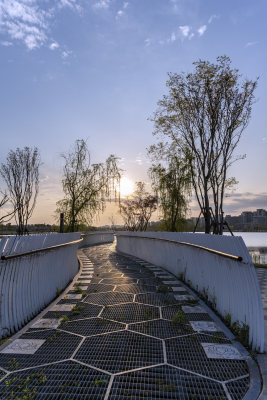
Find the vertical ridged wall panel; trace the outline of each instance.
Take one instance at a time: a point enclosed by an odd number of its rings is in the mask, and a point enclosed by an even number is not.
[[[253,348],[262,352],[264,345],[264,320],[261,296],[255,269],[247,249],[241,237],[232,237],[212,235],[182,233],[152,232],[146,233],[120,232],[117,236],[117,249],[122,252],[136,256],[154,264],[163,267],[178,277],[181,272],[185,275],[185,279],[198,293],[208,292],[209,300],[216,300],[216,309],[222,317],[229,313],[232,318],[232,322],[236,321],[247,324],[249,328],[250,341]],[[199,245],[223,252],[243,257],[242,262],[232,260],[203,250],[169,242],[159,239],[167,239],[186,242]],[[135,236],[143,236],[154,238],[154,240],[141,239]]]
[[[77,251],[79,243],[72,245],[12,259],[6,260],[0,262],[0,338],[14,333],[24,325],[55,298],[57,293],[57,289],[62,289],[68,284],[78,271]],[[11,236],[3,238],[0,243],[0,251],[1,255],[11,255],[74,241],[80,238],[80,233],[72,233],[70,234],[61,234],[39,235],[20,237]]]
[[[83,235],[83,243],[82,241],[80,247],[88,246],[101,243],[112,243],[114,239],[114,235],[113,232],[91,232]]]

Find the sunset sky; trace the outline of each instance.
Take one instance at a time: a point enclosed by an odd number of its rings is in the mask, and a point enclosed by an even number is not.
[[[150,165],[145,149],[156,140],[152,135],[153,123],[148,119],[156,109],[158,101],[166,91],[167,72],[191,71],[193,62],[201,58],[215,62],[217,56],[226,54],[245,77],[259,80],[251,121],[244,134],[236,154],[246,154],[247,158],[235,164],[230,173],[239,181],[236,191],[228,197],[225,212],[235,214],[245,210],[267,207],[267,183],[266,179],[267,163],[267,32],[266,27],[267,5],[266,0],[128,0],[0,0],[0,58],[1,66],[0,129],[1,135],[0,162],[4,162],[9,150],[18,147],[37,146],[40,150],[42,160],[40,192],[35,213],[30,223],[52,223],[57,200],[62,197],[61,182],[63,161],[59,154],[68,151],[76,139],[86,138],[93,162],[103,162],[111,152],[121,158],[120,164],[125,176],[132,182],[143,180],[149,183],[147,171]],[[109,217],[113,214],[116,222],[120,222],[115,209],[109,206],[108,212],[95,223],[100,224],[109,223]],[[197,208],[192,202],[191,215],[197,215]]]

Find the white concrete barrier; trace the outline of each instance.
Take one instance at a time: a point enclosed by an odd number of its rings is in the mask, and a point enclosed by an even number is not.
[[[241,325],[245,324],[249,326],[249,338],[252,348],[262,353],[264,348],[264,317],[260,291],[255,269],[247,249],[241,237],[237,237],[197,234],[185,233],[156,232],[117,232],[117,250],[121,252],[139,257],[155,265],[161,266],[178,277],[183,274],[185,281],[200,294],[206,293],[209,301],[213,303],[214,307],[223,318],[229,313],[232,323],[238,321]],[[236,258],[217,253],[200,248],[200,246],[221,252],[236,256]],[[192,244],[197,247],[189,246],[180,242]],[[238,261],[239,256],[242,260]]]
[[[71,281],[78,271],[77,249],[80,243],[80,233],[70,233],[68,234],[53,234],[3,237],[0,243],[0,253],[1,257],[0,266],[0,338],[10,335],[19,329],[52,301],[56,296],[58,291],[64,288]],[[46,248],[59,245],[61,246],[49,250]],[[47,249],[33,253],[29,253],[40,249]],[[25,252],[30,254],[20,256],[18,255]],[[66,243],[76,242],[69,245]]]
[[[106,243],[112,243],[114,239],[114,235],[113,231],[105,231],[101,232],[99,231],[95,231],[93,232],[89,232],[82,234],[83,242],[81,242],[80,247],[84,247],[97,244]]]

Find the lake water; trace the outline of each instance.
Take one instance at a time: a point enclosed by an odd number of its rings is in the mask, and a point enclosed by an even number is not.
[[[234,232],[235,237],[236,236],[241,236],[243,239],[247,247],[249,248],[253,248],[253,250],[249,249],[249,251],[254,262],[263,263],[267,263],[267,232]],[[226,235],[231,235],[227,231]]]
[[[267,249],[267,232],[234,232],[234,236],[241,236],[243,239],[247,247],[266,247]],[[226,232],[225,231],[224,235],[230,235],[230,233]]]

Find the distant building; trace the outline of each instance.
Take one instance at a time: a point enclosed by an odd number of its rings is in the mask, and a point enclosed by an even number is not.
[[[247,211],[245,211],[241,213],[242,221],[243,224],[247,225],[251,225],[253,222],[253,212]]]
[[[258,209],[255,211],[244,211],[240,214],[242,215],[236,216],[226,215],[225,219],[226,219],[227,223],[233,228],[239,230],[267,230],[267,211],[264,209]]]

